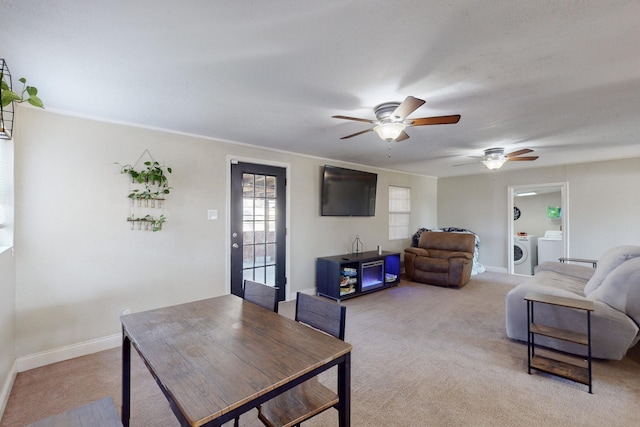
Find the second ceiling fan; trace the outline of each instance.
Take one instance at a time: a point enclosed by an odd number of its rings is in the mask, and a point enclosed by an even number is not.
[[[462,166],[477,163],[482,163],[487,168],[491,170],[496,170],[503,166],[502,165],[508,161],[533,161],[539,158],[536,156],[521,156],[524,154],[532,153],[533,150],[525,148],[506,154],[504,152],[504,148],[500,147],[492,148],[484,150],[484,157],[480,157],[481,160],[475,162],[459,164],[452,166]]]
[[[396,102],[388,102],[377,105],[374,109],[376,120],[365,119],[339,115],[331,116],[334,118],[364,122],[374,124],[374,127],[342,137],[341,139],[346,139],[360,135],[374,130],[380,138],[388,142],[395,141],[401,141],[409,138],[409,136],[405,131],[406,127],[445,124],[456,124],[460,119],[461,115],[454,115],[408,119],[407,117],[425,103],[425,101],[408,95],[402,103]]]

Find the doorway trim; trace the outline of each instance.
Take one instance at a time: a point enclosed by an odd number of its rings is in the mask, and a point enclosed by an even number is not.
[[[226,171],[226,183],[225,212],[227,213],[225,223],[225,294],[231,294],[231,165],[238,162],[258,164],[263,165],[284,168],[286,172],[286,204],[285,209],[286,213],[285,228],[285,245],[286,249],[285,262],[285,276],[287,279],[287,283],[285,295],[285,301],[291,300],[291,284],[288,279],[291,277],[290,266],[290,236],[288,231],[290,228],[290,184],[291,165],[287,163],[228,154],[225,161]]]
[[[508,263],[507,268],[509,274],[514,274],[514,259],[513,255],[514,237],[515,230],[514,225],[514,211],[516,192],[531,191],[537,189],[545,189],[551,187],[559,187],[561,194],[561,225],[563,232],[563,253],[565,257],[569,257],[569,187],[568,182],[554,182],[556,183],[532,184],[524,185],[508,186],[508,218],[508,246],[507,250],[508,258]]]

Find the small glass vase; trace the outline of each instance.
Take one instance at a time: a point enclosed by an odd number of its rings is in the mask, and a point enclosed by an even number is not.
[[[358,253],[362,253],[363,251],[363,244],[360,240],[358,234],[352,244],[352,253],[356,254]]]

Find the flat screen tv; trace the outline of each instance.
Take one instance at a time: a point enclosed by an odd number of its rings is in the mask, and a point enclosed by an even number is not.
[[[377,174],[373,173],[342,168],[325,164],[323,174],[322,187],[321,216],[375,216],[376,193],[377,183]]]

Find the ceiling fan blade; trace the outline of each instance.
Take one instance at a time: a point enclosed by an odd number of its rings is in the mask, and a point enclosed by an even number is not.
[[[335,115],[331,117],[333,118],[349,120],[364,122],[369,123],[374,123],[377,121],[367,119],[351,117],[339,115]]]
[[[529,149],[522,149],[508,154],[506,154],[506,157],[511,159],[512,157],[519,156],[523,154],[525,154],[533,152],[533,150]]]
[[[472,162],[457,164],[451,166],[455,167],[460,166],[464,166],[474,164],[478,164],[483,162],[481,161],[475,161],[477,162]]]
[[[409,138],[409,135],[404,131],[402,131],[399,136],[394,140],[397,142],[399,142],[405,140]]]
[[[342,137],[339,139],[346,139],[354,137],[368,132],[373,130],[373,128],[371,128],[353,134]]]
[[[532,161],[538,159],[538,156],[526,156],[524,157],[509,157],[508,160],[511,161]]]
[[[425,101],[411,96],[407,96],[403,102],[397,107],[391,115],[391,119],[395,121],[401,121],[405,119],[409,115],[425,103]]]
[[[410,121],[412,126],[434,125],[443,124],[453,124],[458,123],[461,117],[460,115],[451,115],[447,116],[442,116],[432,117],[418,118]]]

